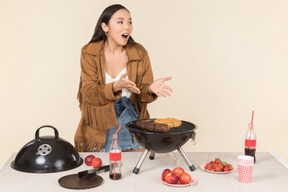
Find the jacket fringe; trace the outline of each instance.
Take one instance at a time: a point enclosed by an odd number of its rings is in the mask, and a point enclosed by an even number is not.
[[[86,102],[83,102],[81,109],[85,123],[92,126],[95,130],[106,130],[115,127],[117,123],[117,119],[114,108],[113,103],[110,103],[106,105],[102,106],[95,106],[91,105]]]
[[[81,152],[98,152],[103,148],[105,144],[101,143],[98,143],[94,141],[88,141],[87,139],[79,138],[75,139],[77,138],[75,138],[74,142],[76,151]],[[96,150],[95,148],[96,146]]]
[[[80,80],[78,93],[77,98],[79,101],[79,106],[82,113],[83,119],[84,117],[84,122],[88,125],[92,125],[92,127],[96,130],[105,130],[110,129],[116,126],[117,124],[117,119],[114,108],[114,103],[112,102],[102,106],[94,106],[90,104],[83,100],[81,92],[82,82],[81,80]]]

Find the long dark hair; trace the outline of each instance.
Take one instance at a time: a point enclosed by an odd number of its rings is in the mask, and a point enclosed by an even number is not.
[[[108,25],[110,20],[114,13],[121,9],[125,9],[126,10],[130,13],[128,9],[123,6],[119,4],[115,4],[108,7],[104,10],[99,18],[95,28],[94,33],[92,37],[92,38],[89,43],[102,41],[102,40],[106,41],[107,39],[106,35],[101,26],[101,25],[103,22],[107,25]],[[128,40],[127,44],[133,44],[135,43],[132,37],[130,36]]]

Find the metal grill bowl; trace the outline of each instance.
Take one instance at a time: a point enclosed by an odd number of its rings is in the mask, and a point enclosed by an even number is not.
[[[177,128],[170,128],[169,132],[163,133],[159,133],[147,131],[137,127],[136,125],[136,121],[132,121],[128,123],[127,122],[126,127],[130,132],[132,136],[141,146],[145,148],[145,150],[142,155],[137,165],[133,171],[137,175],[143,162],[149,151],[150,151],[150,159],[153,160],[155,156],[155,153],[164,153],[171,152],[175,150],[179,150],[178,151],[189,167],[192,172],[195,168],[189,160],[185,154],[181,147],[191,138],[195,142],[196,133],[194,132],[198,127],[194,124],[186,121],[182,121],[182,125]],[[153,121],[156,119],[149,119],[149,121]]]

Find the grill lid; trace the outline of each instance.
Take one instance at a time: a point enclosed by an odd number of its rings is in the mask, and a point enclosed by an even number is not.
[[[11,167],[19,171],[34,173],[45,173],[58,172],[67,170],[75,168],[81,165],[84,162],[76,151],[73,145],[63,139],[59,138],[58,130],[54,127],[49,125],[44,125],[36,130],[35,139],[32,140],[25,145],[20,150],[17,154],[15,160],[11,163]],[[39,131],[44,128],[50,128],[54,130],[55,136],[39,136]]]

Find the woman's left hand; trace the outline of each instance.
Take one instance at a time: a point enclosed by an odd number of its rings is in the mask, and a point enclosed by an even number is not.
[[[173,79],[171,78],[173,77],[163,77],[165,78],[161,78],[156,80],[152,83],[148,89],[149,92],[152,93],[156,94],[159,97],[164,96],[162,97],[166,97],[166,95],[171,96],[171,93],[169,93],[174,91],[168,86],[163,82]]]

